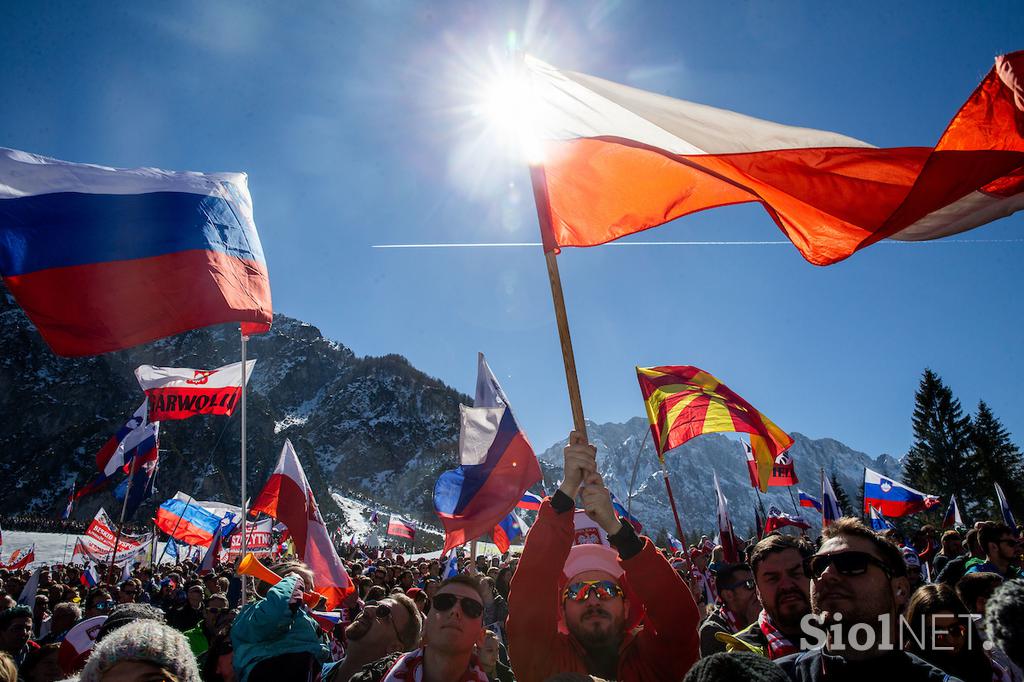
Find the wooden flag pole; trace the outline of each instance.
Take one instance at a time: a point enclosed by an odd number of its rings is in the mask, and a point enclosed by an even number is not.
[[[241,352],[241,411],[240,464],[241,520],[241,534],[240,557],[246,556],[247,548],[247,496],[246,486],[247,482],[246,437],[246,396],[247,390],[246,361],[246,348],[247,336],[242,332],[240,326]],[[242,576],[240,601],[242,606],[247,605],[247,578]]]
[[[569,326],[555,252],[545,246],[545,255],[561,349],[565,369],[568,394],[573,417],[574,430],[588,442],[584,415]],[[534,164],[530,166],[531,180],[541,233],[545,242],[552,233],[551,215],[544,166]]]

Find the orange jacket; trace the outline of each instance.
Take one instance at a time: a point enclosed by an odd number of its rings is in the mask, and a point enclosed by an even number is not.
[[[565,629],[561,601],[562,569],[574,541],[573,512],[557,513],[548,498],[542,503],[536,523],[530,531],[519,563],[510,585],[507,633],[510,659],[517,682],[541,682],[551,675],[561,672],[587,673],[582,645]],[[620,647],[617,680],[621,682],[671,682],[681,680],[699,656],[698,609],[686,584],[647,538],[641,538],[644,548],[634,557],[619,560],[625,572],[624,586],[630,604],[626,619],[627,632]]]

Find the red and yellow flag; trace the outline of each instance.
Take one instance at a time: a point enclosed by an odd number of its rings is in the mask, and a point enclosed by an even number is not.
[[[758,470],[761,490],[766,491],[775,458],[793,444],[793,439],[741,397],[709,373],[692,366],[636,367],[655,446],[660,459],[668,451],[699,435],[715,432],[743,432],[749,434]]]

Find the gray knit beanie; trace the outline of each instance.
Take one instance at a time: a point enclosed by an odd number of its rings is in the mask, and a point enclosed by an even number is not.
[[[97,633],[96,642],[102,641],[112,632],[130,623],[142,620],[165,622],[165,617],[163,611],[150,605],[141,603],[126,603],[117,605],[109,614]]]
[[[125,661],[138,661],[151,663],[173,674],[179,682],[200,682],[201,678],[196,660],[184,635],[163,623],[153,620],[140,620],[124,626],[109,634],[93,651],[79,677],[80,682],[99,682],[103,675],[118,663]]]

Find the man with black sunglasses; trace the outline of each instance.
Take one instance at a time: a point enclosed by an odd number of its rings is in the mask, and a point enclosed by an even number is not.
[[[847,680],[885,680],[942,682],[954,679],[925,661],[903,650],[900,645],[900,615],[909,597],[909,585],[902,553],[894,543],[869,529],[858,519],[844,517],[824,528],[822,546],[806,562],[806,570],[811,580],[810,591],[814,620],[806,619],[803,628],[805,636],[800,643],[802,651],[776,660],[793,681],[804,682]]]
[[[474,648],[484,640],[484,629],[482,625],[483,609],[478,579],[468,574],[458,574],[442,582],[433,600],[432,607],[425,622],[422,646],[401,656],[383,678],[384,682],[393,682],[415,680],[425,682],[487,682],[488,678],[476,659]],[[361,682],[376,682],[376,677],[358,676],[352,679]]]
[[[402,652],[414,649],[418,644],[422,627],[422,617],[414,602],[406,595],[395,593],[380,601],[366,603],[360,613],[345,630],[347,646],[344,659],[325,665],[322,674],[323,682],[348,682],[353,679],[380,679]]]
[[[108,590],[100,587],[96,587],[91,590],[88,595],[86,601],[86,607],[83,615],[83,619],[88,619],[100,615],[108,615],[116,604],[113,600]]]
[[[698,609],[686,584],[648,538],[637,535],[629,523],[620,523],[596,466],[596,449],[574,431],[564,452],[564,480],[555,494],[543,501],[510,585],[507,633],[512,668],[518,682],[539,682],[556,673],[580,673],[625,682],[681,680],[699,656]],[[585,513],[606,532],[612,548],[591,544],[574,545],[574,499],[579,494]]]
[[[756,585],[750,567],[746,564],[727,564],[723,563],[715,575],[717,590],[721,603],[717,605],[714,611],[700,626],[700,653],[702,658],[718,652],[726,651],[726,644],[715,636],[719,632],[734,634],[755,622],[762,608],[756,592]]]
[[[215,593],[206,598],[204,602],[202,620],[193,628],[183,632],[193,653],[198,657],[205,653],[209,648],[209,644],[223,624],[221,620],[221,614],[228,612],[229,603],[226,593]]]

